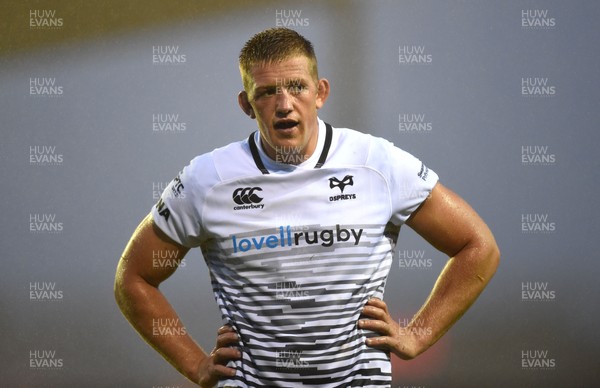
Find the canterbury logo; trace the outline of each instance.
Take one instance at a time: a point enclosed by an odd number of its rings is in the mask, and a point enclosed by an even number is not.
[[[233,193],[233,199],[235,203],[240,205],[256,203],[255,204],[259,203],[264,199],[255,194],[255,191],[262,191],[262,188],[258,187],[248,187],[244,188],[237,188]]]
[[[341,181],[334,177],[329,179],[330,184],[330,188],[339,187],[342,193],[343,193],[345,187],[349,185],[353,187],[353,176],[351,175],[346,175]]]

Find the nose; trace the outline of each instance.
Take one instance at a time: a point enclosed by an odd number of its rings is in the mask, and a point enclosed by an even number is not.
[[[293,110],[293,106],[292,101],[293,97],[289,91],[286,87],[283,87],[278,90],[277,97],[276,114],[280,117],[284,117],[288,114]]]

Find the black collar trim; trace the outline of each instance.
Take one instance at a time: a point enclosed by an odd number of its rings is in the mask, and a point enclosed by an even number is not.
[[[324,164],[327,158],[331,145],[332,141],[333,131],[331,125],[325,122],[326,129],[326,133],[325,140],[322,151],[317,163],[314,168],[316,169],[321,168]],[[261,158],[259,153],[258,148],[254,139],[256,131],[249,136],[248,140],[252,156],[257,167],[264,175],[269,174],[268,169],[264,165]]]

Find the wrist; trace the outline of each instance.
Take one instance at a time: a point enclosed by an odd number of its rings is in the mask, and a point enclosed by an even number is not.
[[[423,327],[417,327],[408,325],[408,326],[399,328],[399,335],[400,339],[397,344],[398,344],[395,354],[399,357],[406,360],[413,359],[425,351],[431,346],[432,336],[431,330]]]
[[[200,375],[202,364],[208,356],[203,351],[195,354],[187,359],[180,372],[188,379],[194,383],[198,385],[200,384]]]

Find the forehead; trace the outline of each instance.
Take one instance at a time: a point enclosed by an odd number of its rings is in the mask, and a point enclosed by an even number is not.
[[[248,74],[253,81],[256,87],[263,85],[272,84],[282,80],[283,79],[311,79],[310,60],[304,56],[296,56],[281,61],[261,63],[253,66],[250,70]]]

